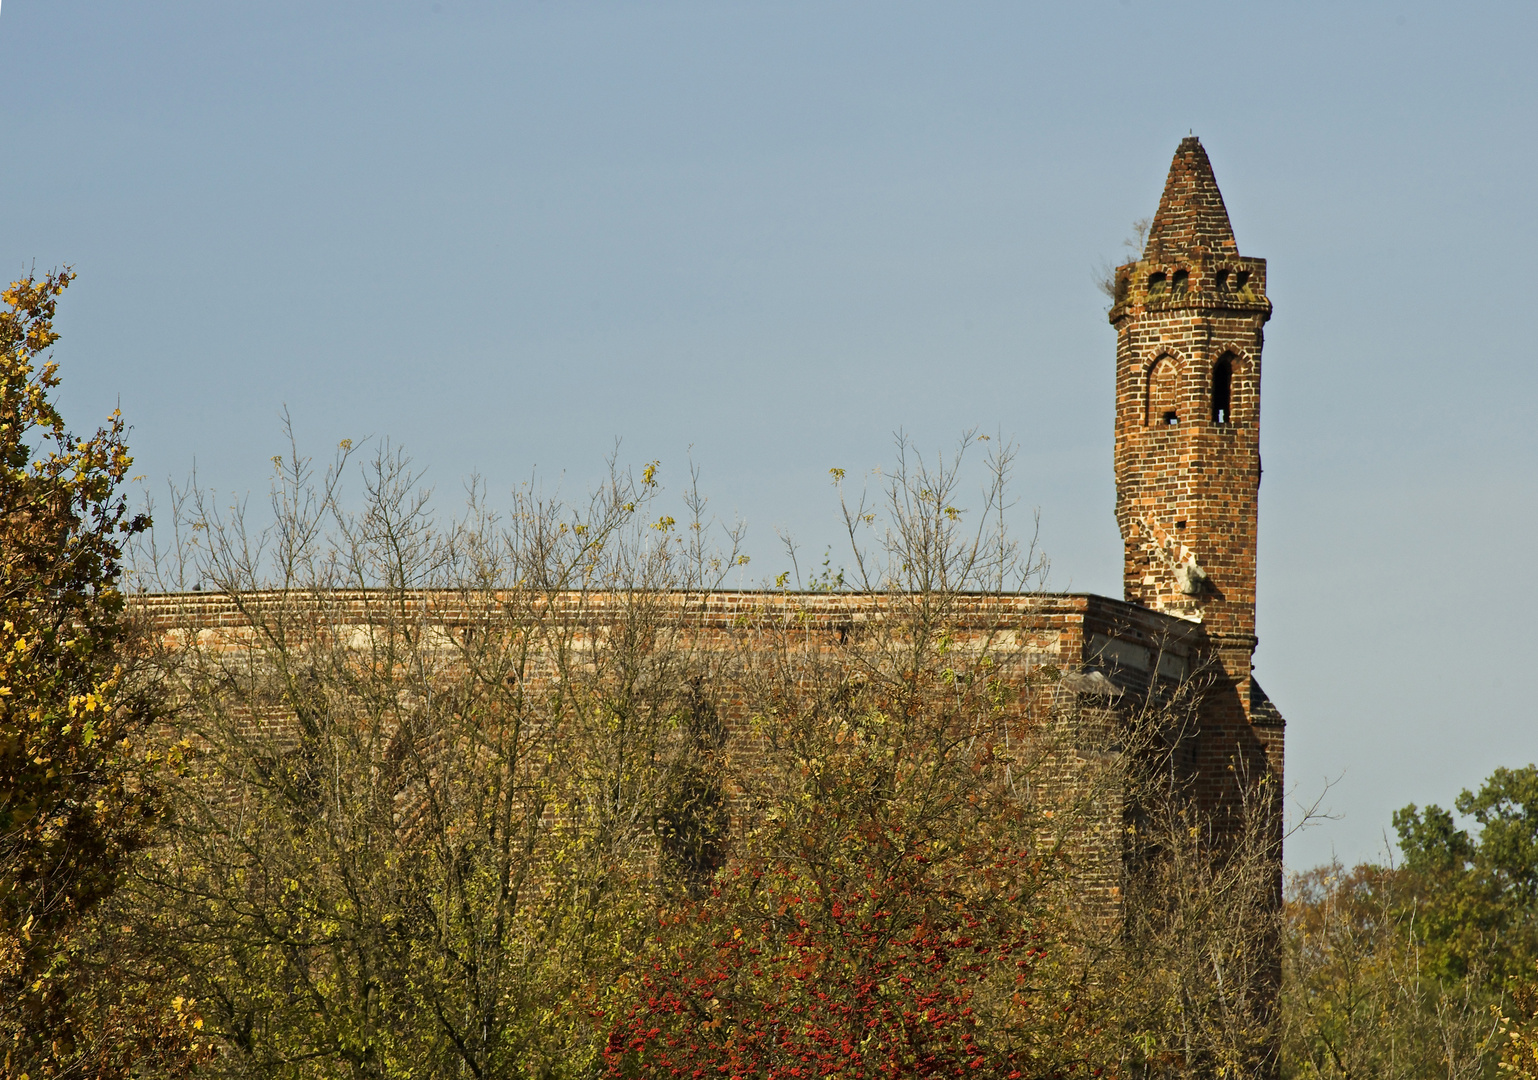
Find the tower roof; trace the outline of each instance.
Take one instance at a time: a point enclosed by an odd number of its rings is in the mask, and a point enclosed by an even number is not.
[[[1191,136],[1182,140],[1174,156],[1160,203],[1149,232],[1144,258],[1164,260],[1202,250],[1237,255],[1237,247],[1231,225],[1207,155],[1198,138]]]

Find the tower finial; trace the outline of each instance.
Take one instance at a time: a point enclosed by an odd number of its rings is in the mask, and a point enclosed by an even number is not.
[[[1149,232],[1144,258],[1163,262],[1203,250],[1215,254],[1238,255],[1237,247],[1230,222],[1207,155],[1198,138],[1193,135],[1182,140],[1174,156],[1160,203]]]

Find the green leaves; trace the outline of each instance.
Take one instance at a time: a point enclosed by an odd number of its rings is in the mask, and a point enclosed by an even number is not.
[[[1455,803],[1459,812],[1473,817],[1481,826],[1476,860],[1523,904],[1530,907],[1538,902],[1538,766],[1530,765],[1517,769],[1497,768],[1477,793],[1462,791]]]
[[[1445,872],[1462,870],[1474,855],[1474,845],[1466,832],[1455,827],[1450,813],[1435,805],[1428,805],[1423,813],[1412,804],[1394,812],[1392,820],[1407,866],[1414,870],[1428,872]]]
[[[1405,859],[1405,890],[1417,907],[1417,933],[1424,942],[1427,968],[1445,978],[1462,978],[1472,970],[1480,970],[1497,983],[1505,976],[1525,972],[1538,957],[1538,767],[1530,765],[1518,769],[1498,768],[1476,792],[1462,791],[1454,803],[1459,813],[1474,819],[1480,827],[1476,835],[1457,827],[1452,813],[1432,804],[1422,810],[1412,804],[1394,813],[1393,821]]]

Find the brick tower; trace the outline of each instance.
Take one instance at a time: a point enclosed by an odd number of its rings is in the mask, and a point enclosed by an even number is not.
[[[1241,257],[1207,154],[1196,137],[1188,137],[1175,153],[1141,260],[1117,268],[1110,320],[1117,333],[1115,449],[1116,513],[1124,545],[1125,600],[1189,621],[1202,643],[1202,693],[1196,730],[1183,733],[1183,759],[1197,801],[1232,828],[1242,828],[1242,807],[1263,806],[1272,911],[1279,910],[1282,894],[1284,720],[1251,676],[1255,636],[1257,509],[1260,480],[1259,423],[1263,327],[1270,317],[1265,260]],[[1280,938],[1264,930],[1258,942],[1263,1010],[1274,1021],[1281,971]],[[1275,1080],[1279,1058],[1279,1030],[1273,1026],[1269,1047],[1254,1076]]]
[[[1272,310],[1266,295],[1266,261],[1241,256],[1207,154],[1196,137],[1188,137],[1176,151],[1141,260],[1117,268],[1110,321],[1117,330],[1117,403],[1115,429],[1116,516],[1124,542],[1125,599],[1201,624],[1212,652],[1221,663],[1245,721],[1266,721],[1252,713],[1264,700],[1252,686],[1250,671],[1255,639],[1257,501],[1261,470],[1258,439],[1263,328]]]

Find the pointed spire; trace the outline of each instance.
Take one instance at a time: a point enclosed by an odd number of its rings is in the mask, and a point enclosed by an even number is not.
[[[1237,247],[1230,222],[1207,155],[1198,138],[1191,136],[1182,140],[1174,156],[1160,203],[1149,232],[1144,258],[1165,261],[1201,250],[1237,255]]]

